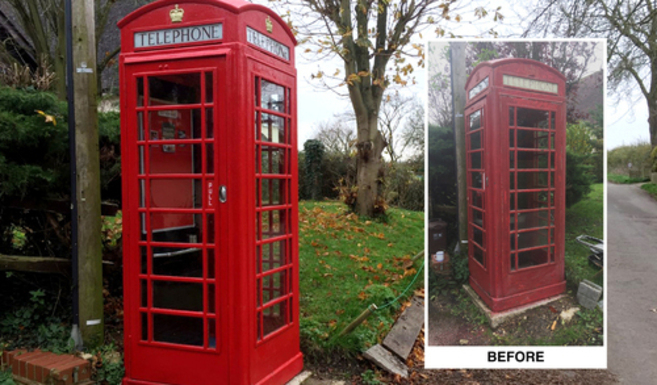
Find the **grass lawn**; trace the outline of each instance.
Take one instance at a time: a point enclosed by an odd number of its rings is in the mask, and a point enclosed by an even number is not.
[[[641,189],[645,190],[655,198],[657,199],[657,184],[653,183],[646,183],[641,186]]]
[[[400,303],[375,311],[365,322],[344,338],[337,338],[337,334],[372,303],[380,307],[402,293],[412,281],[422,265],[423,257],[413,263],[412,257],[423,249],[423,213],[391,208],[386,221],[365,219],[348,213],[344,204],[331,201],[319,202],[301,201],[299,210],[300,242],[300,278],[301,336],[304,353],[321,355],[333,352],[357,353],[376,343],[391,326]],[[407,299],[413,294],[413,290],[423,286],[423,272],[420,276],[401,300]]]
[[[628,184],[645,182],[648,181],[648,178],[630,178],[629,176],[614,174],[608,174],[607,177],[608,181],[615,183],[624,184]]]
[[[602,273],[596,275],[600,270],[590,264],[587,256],[591,254],[589,249],[576,241],[576,237],[582,234],[586,234],[601,239],[603,238],[603,184],[593,184],[591,193],[579,202],[567,209],[566,214],[565,270],[569,287],[576,290],[581,280],[588,279],[600,285],[604,282]]]

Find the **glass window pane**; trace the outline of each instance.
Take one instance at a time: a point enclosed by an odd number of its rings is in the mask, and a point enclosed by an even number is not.
[[[525,232],[518,234],[518,249],[532,248],[538,246],[548,245],[548,229]]]
[[[149,101],[148,105],[175,104],[196,104],[201,102],[200,97],[200,73],[188,73],[186,74],[165,75],[151,76],[148,77],[149,92]]]
[[[276,242],[264,244],[258,248],[261,250],[259,272],[266,272],[277,268],[282,266],[287,263],[286,258],[287,254],[286,253],[286,240]]]
[[[287,307],[289,306],[288,301],[284,301],[270,307],[263,309],[262,316],[263,314],[263,332],[264,336],[268,335],[286,325],[286,314],[288,311]]]
[[[203,277],[203,255],[201,249],[193,248],[188,249],[182,248],[172,248],[154,247],[154,258],[152,259],[153,267],[153,274],[167,276],[192,277]]]
[[[483,216],[483,212],[480,211],[475,209],[471,209],[472,217],[472,222],[480,227],[484,228]]]
[[[205,95],[206,99],[206,103],[212,103],[214,95],[213,96],[214,90],[213,76],[212,72],[206,72],[205,75],[205,81],[206,93]]]
[[[539,227],[548,227],[548,219],[549,214],[547,210],[542,210],[540,211],[518,213],[518,229],[525,229]]]
[[[510,269],[511,271],[515,271],[516,269],[516,255],[515,253],[511,253],[510,258]]]
[[[484,233],[479,229],[473,226],[473,239],[476,243],[484,248],[486,247],[484,238]]]
[[[279,236],[286,234],[287,226],[287,216],[288,210],[273,210],[269,211],[265,211],[260,213],[261,218],[260,222],[262,239],[266,239]]]
[[[542,264],[547,263],[548,259],[548,248],[542,248],[529,251],[519,252],[518,255],[518,263],[519,269],[525,268]]]
[[[509,144],[510,148],[515,148],[515,134],[516,130],[509,130]]]
[[[160,314],[153,314],[153,337],[154,341],[169,343],[199,346],[203,346],[203,319],[199,318],[185,317]]]
[[[518,235],[515,233],[511,233],[510,236],[510,250],[512,250],[512,251],[516,249],[516,239]]]
[[[515,115],[514,117],[515,112],[515,108],[513,107],[509,107],[509,126],[511,127],[515,126],[515,120],[514,122]]]
[[[470,163],[472,169],[481,169],[483,168],[482,163],[482,153],[480,152],[472,152],[474,153],[470,153],[471,162]]]
[[[509,209],[512,211],[516,209],[516,206],[515,193],[510,193],[509,198],[510,196],[509,203]]]
[[[263,113],[261,121],[261,135],[260,140],[263,141],[277,143],[286,143],[285,134],[284,118],[273,115]]]
[[[515,167],[515,151],[510,151],[509,154],[509,167],[510,169],[514,169]]]
[[[517,172],[518,186],[518,190],[531,189],[548,188],[548,172],[537,171],[539,172]]]
[[[518,192],[518,209],[522,210],[548,207],[548,195],[546,191],[541,191],[537,192]]]
[[[483,208],[483,193],[481,192],[476,191],[472,191],[472,199],[471,204],[476,207],[481,208]]]
[[[288,293],[287,282],[286,278],[287,276],[287,271],[284,270],[270,275],[268,275],[262,278],[262,304],[265,305],[269,302],[274,300]]]
[[[473,245],[473,256],[475,260],[479,262],[482,266],[486,266],[484,264],[484,255],[483,250],[478,247],[477,245]]]
[[[137,78],[136,86],[137,90],[137,106],[143,106],[144,90],[144,81],[142,77],[138,77],[140,78]]]
[[[202,148],[201,144],[196,143],[194,144],[151,144],[149,147],[149,164],[150,174],[202,174]]]
[[[539,169],[548,168],[548,152],[524,151],[518,151],[518,169]]]
[[[516,176],[514,175],[517,173],[513,172],[510,172],[509,175],[509,182],[510,190],[515,190],[515,180]]]
[[[468,99],[471,99],[488,87],[488,83],[489,83],[488,77],[486,77],[476,85],[468,91]]]
[[[471,187],[473,188],[482,189],[483,185],[482,184],[482,173],[480,172],[471,172]]]
[[[288,181],[283,179],[267,179],[263,178],[261,184],[262,195],[261,197],[262,201],[262,206],[279,205],[288,203],[286,185]]]
[[[145,341],[149,340],[148,339],[148,314],[146,313],[141,313],[141,328],[142,332],[141,339]]]
[[[214,109],[212,108],[207,108],[206,111],[206,138],[209,139],[214,138]]]
[[[285,92],[284,87],[275,84],[261,78],[261,107],[267,109],[280,112],[285,112]]]
[[[279,148],[267,146],[262,146],[260,153],[260,162],[262,166],[262,174],[286,174],[286,162],[285,156],[287,150]]]
[[[548,129],[548,112],[540,110],[525,108],[517,107],[517,126],[521,127],[540,128]]]
[[[202,188],[201,179],[175,178],[150,179],[150,194],[145,194],[151,198],[149,203],[151,208],[184,208],[188,209],[201,207]]]
[[[482,133],[483,132],[479,131],[468,135],[470,139],[470,150],[474,150],[481,149],[482,147]]]
[[[517,148],[543,149],[548,149],[548,132],[517,129]]]
[[[478,110],[470,115],[469,118],[469,123],[470,131],[474,131],[475,130],[481,128],[481,110]]]
[[[164,309],[182,310],[191,311],[203,311],[203,284],[196,283],[161,281],[152,281],[153,299],[153,307]]]

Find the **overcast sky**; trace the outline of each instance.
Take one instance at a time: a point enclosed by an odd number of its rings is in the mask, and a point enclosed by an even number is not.
[[[311,79],[311,75],[321,69],[332,74],[336,68],[344,69],[340,59],[318,62],[314,57],[302,54],[306,47],[302,45],[296,48],[298,79],[298,141],[300,150],[306,140],[314,137],[319,123],[329,120],[336,114],[352,110],[344,85],[339,91],[344,95],[340,96],[333,91],[317,89],[319,84]],[[605,140],[608,149],[640,141],[649,141],[647,106],[644,99],[638,95],[633,101],[622,100],[618,103],[614,97],[613,90],[608,90],[606,109],[606,125]],[[531,8],[531,2],[523,1],[513,6],[502,6],[500,11],[505,17],[503,21],[494,22],[489,19],[484,21],[476,20],[472,13],[473,7],[484,6],[490,10],[494,7],[484,0],[468,3],[458,13],[462,15],[462,21],[458,23],[442,23],[443,27],[446,31],[462,37],[492,37],[486,32],[493,28],[502,36],[517,36],[522,32],[519,28],[523,16],[526,12],[521,4]],[[426,68],[417,68],[414,74],[418,83],[405,87],[400,92],[406,94],[415,94],[425,99]],[[424,31],[424,42],[433,37],[431,31]],[[266,5],[266,0],[255,0]]]

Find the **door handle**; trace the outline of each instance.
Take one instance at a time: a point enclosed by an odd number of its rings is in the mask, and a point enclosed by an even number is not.
[[[221,203],[225,203],[227,199],[227,190],[225,185],[221,185],[220,188],[219,195],[219,199]]]

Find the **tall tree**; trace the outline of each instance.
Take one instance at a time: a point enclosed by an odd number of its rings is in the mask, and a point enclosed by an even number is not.
[[[378,126],[380,109],[386,88],[392,83],[405,84],[415,65],[406,62],[408,56],[417,58],[416,65],[423,65],[423,45],[412,43],[413,37],[426,27],[434,25],[438,34],[445,34],[437,24],[440,19],[448,19],[458,6],[454,0],[284,0],[282,6],[288,9],[284,13],[295,30],[304,37],[300,40],[310,45],[306,50],[321,55],[336,56],[343,62],[343,72],[338,69],[332,76],[340,78],[341,84],[345,85],[356,117],[357,135],[356,147],[358,159],[356,212],[362,215],[373,216],[383,208],[379,194],[382,160],[382,153],[387,143]],[[480,18],[488,14],[480,8],[474,11]],[[321,79],[329,76],[320,71],[314,76]]]
[[[567,37],[600,37],[607,38],[608,86],[614,93],[616,97],[631,100],[638,90],[648,106],[650,140],[653,147],[657,146],[657,4],[652,0],[542,0],[533,8],[525,30],[525,36],[530,34],[537,35]]]
[[[66,68],[64,0],[2,0],[8,3],[15,13],[16,21],[28,37],[32,45],[32,47],[22,47],[32,52],[37,61],[44,57],[52,67],[56,75],[55,90],[60,99],[65,99],[66,91],[65,72]],[[118,0],[94,0],[95,24],[95,37],[94,41],[96,53],[107,24],[110,12]],[[96,72],[100,75],[119,52],[120,47],[115,47],[108,52],[104,54],[102,59],[97,61]],[[21,61],[12,58],[8,55],[2,55],[2,59]],[[136,5],[149,2],[146,0],[134,0]],[[0,42],[0,50],[9,41]],[[18,44],[22,42],[11,41],[12,44]]]
[[[328,121],[319,122],[316,137],[324,146],[327,153],[339,154],[347,156],[351,153],[355,139],[355,131],[349,120],[349,116],[344,116],[341,114]]]

